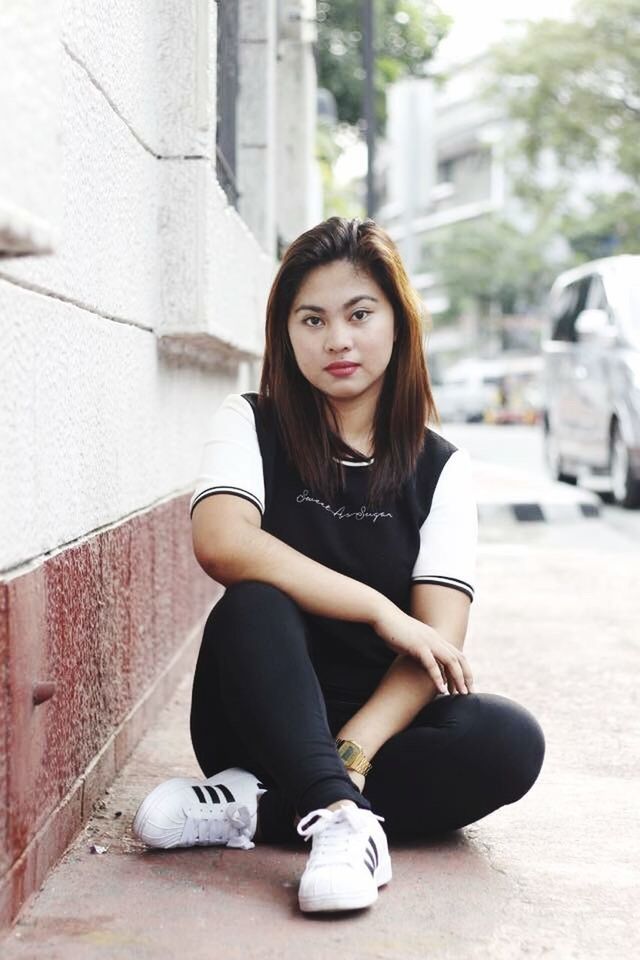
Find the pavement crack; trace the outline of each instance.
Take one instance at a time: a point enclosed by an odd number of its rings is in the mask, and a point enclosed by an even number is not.
[[[486,863],[491,870],[519,885],[519,878],[508,870],[498,865],[494,858],[492,849],[490,845],[487,841],[481,839],[477,836],[473,837],[474,844],[484,853]]]

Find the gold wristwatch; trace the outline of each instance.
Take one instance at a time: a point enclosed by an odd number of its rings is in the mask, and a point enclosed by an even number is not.
[[[361,746],[353,740],[343,739],[337,739],[336,744],[338,749],[338,753],[347,769],[352,770],[366,776],[371,769],[372,765],[366,756]]]

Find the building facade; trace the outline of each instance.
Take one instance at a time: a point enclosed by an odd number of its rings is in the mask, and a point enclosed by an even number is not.
[[[437,287],[437,279],[424,267],[429,263],[425,251],[430,235],[442,227],[504,211],[509,199],[505,170],[504,151],[507,124],[499,109],[485,101],[479,93],[484,81],[484,55],[449,67],[445,81],[408,77],[388,89],[388,132],[386,148],[385,202],[380,211],[380,217],[398,245],[412,275],[415,286],[421,292],[430,311],[436,314],[447,308],[446,294]]]
[[[0,10],[0,407],[0,730],[0,921],[8,923],[66,847],[194,657],[204,619],[220,591],[193,559],[188,506],[210,417],[226,394],[257,384],[266,300],[281,248],[322,217],[315,161],[315,0],[176,0],[127,2],[7,0]]]

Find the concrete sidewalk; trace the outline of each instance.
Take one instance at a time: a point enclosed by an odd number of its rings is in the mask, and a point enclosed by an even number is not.
[[[640,673],[640,646],[637,629],[638,555],[614,551],[597,538],[602,520],[588,519],[590,547],[554,549],[518,540],[515,524],[510,542],[485,540],[480,547],[478,589],[467,647],[478,690],[500,693],[528,706],[541,722],[547,738],[547,754],[540,778],[526,798],[439,842],[392,848],[394,879],[371,910],[352,915],[309,918],[297,913],[296,886],[306,858],[305,850],[260,846],[249,852],[216,848],[147,853],[132,839],[130,825],[138,802],[154,784],[173,775],[199,775],[188,737],[189,676],[97,808],[91,820],[1,946],[4,960],[59,960],[209,958],[300,958],[322,960],[337,953],[346,959],[476,958],[616,958],[634,955],[640,938],[637,905],[640,892],[640,788],[637,678]],[[92,842],[109,848],[103,855],[90,853]]]

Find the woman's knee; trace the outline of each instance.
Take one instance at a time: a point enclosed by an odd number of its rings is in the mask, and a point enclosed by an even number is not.
[[[299,606],[286,594],[274,586],[257,581],[242,581],[234,584],[227,588],[223,596],[212,610],[205,626],[204,641],[215,648],[218,656],[224,651],[232,652],[234,657],[256,652],[256,644],[260,641],[267,646],[275,643],[281,646],[287,636],[302,640],[306,644],[306,629]]]
[[[272,585],[256,581],[241,581],[227,587],[222,597],[212,609],[206,625],[215,627],[223,620],[226,624],[230,621],[241,624],[245,622],[252,624],[260,620],[267,622],[275,617],[299,616],[299,611],[294,601],[285,593]]]
[[[498,695],[488,694],[482,696],[480,713],[489,748],[490,763],[508,795],[504,802],[511,803],[521,798],[532,786],[540,773],[545,753],[545,738],[541,726],[533,714],[519,703]]]

